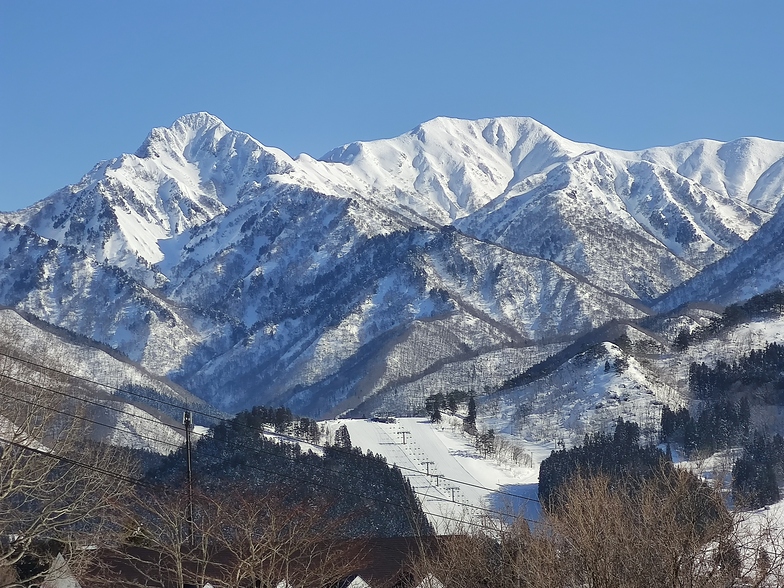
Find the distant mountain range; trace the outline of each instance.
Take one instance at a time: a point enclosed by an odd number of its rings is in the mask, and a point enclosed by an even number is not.
[[[317,160],[305,155],[295,159],[227,126],[209,113],[183,115],[170,128],[154,128],[137,152],[97,164],[84,178],[26,209],[0,214],[0,303],[116,349],[153,374],[168,377],[219,409],[234,411],[257,404],[286,404],[301,414],[328,415],[417,402],[442,386],[494,387],[607,321],[637,319],[693,301],[734,302],[782,285],[784,273],[784,144],[750,137],[726,143],[707,140],[631,152],[572,142],[530,118],[434,119],[397,138],[347,144]]]

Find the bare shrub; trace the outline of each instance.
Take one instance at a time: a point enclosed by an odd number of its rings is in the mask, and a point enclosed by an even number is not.
[[[772,524],[752,524],[732,515],[726,508],[718,491],[702,483],[687,471],[663,469],[655,476],[638,484],[621,485],[607,476],[575,477],[562,488],[558,509],[545,514],[541,523],[531,533],[526,522],[520,518],[511,525],[496,523],[492,529],[480,528],[467,523],[454,530],[460,536],[444,538],[433,552],[423,553],[412,568],[417,579],[431,575],[447,586],[558,588],[646,588],[664,586],[682,588],[770,587],[783,585],[784,541]]]
[[[285,488],[277,487],[263,493],[258,489],[235,485],[226,485],[210,491],[196,489],[193,494],[195,516],[191,526],[187,520],[188,498],[185,492],[141,488],[128,505],[125,516],[126,538],[102,567],[96,569],[91,580],[93,585],[118,586],[156,585],[162,581],[175,586],[214,584],[232,586],[326,586],[335,584],[349,573],[361,556],[361,551],[338,537],[335,531],[341,527],[341,522],[328,514],[331,506],[318,497],[294,501]],[[118,578],[118,569],[126,571],[122,582]]]

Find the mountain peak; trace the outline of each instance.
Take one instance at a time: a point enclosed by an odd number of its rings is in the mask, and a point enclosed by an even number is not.
[[[217,140],[231,132],[230,128],[219,118],[207,112],[198,112],[184,115],[178,118],[168,127],[156,127],[151,130],[141,147],[137,150],[136,155],[142,157],[159,154],[162,148],[168,150],[173,148],[182,153],[195,140],[208,135]]]
[[[443,132],[450,133],[458,132],[471,134],[479,133],[489,142],[496,140],[499,134],[513,136],[518,140],[532,136],[536,138],[547,138],[567,143],[572,143],[542,123],[531,117],[515,116],[505,116],[475,119],[466,119],[440,116],[420,124],[409,133],[415,135],[422,132],[429,133]]]
[[[444,117],[437,117],[421,124],[399,137],[374,141],[349,143],[326,154],[321,161],[342,164],[350,168],[350,172],[378,191],[393,194],[399,199],[401,194],[422,215],[447,223],[477,210],[508,190],[511,185],[594,147],[569,141],[532,118],[520,117],[504,117],[473,120]]]
[[[220,127],[228,129],[224,122],[216,116],[203,111],[199,112],[186,114],[176,119],[170,128],[173,130],[181,128],[196,131]]]
[[[443,128],[464,127],[474,126],[481,127],[504,125],[505,126],[515,126],[533,129],[545,129],[554,133],[544,125],[531,117],[519,116],[504,116],[475,119],[468,119],[444,116],[438,116],[422,123],[415,128],[414,132],[422,128],[427,129]]]
[[[484,118],[475,120],[440,116],[422,123],[406,133],[397,137],[372,141],[362,141],[352,142],[332,150],[321,157],[322,161],[351,164],[361,156],[390,149],[410,151],[411,155],[421,152],[430,152],[439,158],[447,157],[460,159],[469,158],[489,148],[495,151],[495,156],[512,160],[534,148],[535,144],[547,144],[553,149],[571,157],[597,146],[589,144],[577,143],[566,139],[545,125],[530,117],[502,117]]]

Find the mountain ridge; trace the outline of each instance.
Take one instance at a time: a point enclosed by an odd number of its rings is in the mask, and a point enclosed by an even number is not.
[[[295,397],[299,413],[325,414],[338,404],[349,408],[394,390],[396,380],[412,391],[411,374],[438,374],[453,363],[466,363],[521,343],[511,333],[542,347],[550,340],[575,337],[610,320],[640,318],[650,313],[649,306],[700,273],[762,240],[778,242],[768,220],[781,218],[780,202],[784,194],[784,143],[748,138],[726,143],[704,140],[638,151],[623,151],[570,141],[529,117],[502,117],[474,121],[439,117],[396,138],[345,144],[316,159],[304,154],[295,159],[229,127],[209,113],[194,113],[151,131],[137,151],[97,164],[81,181],[22,211],[1,214],[0,254],[10,282],[0,290],[0,302],[113,346],[158,375],[169,377],[228,411]],[[698,299],[702,291],[694,286],[687,298]],[[773,260],[777,252],[772,244],[765,254]],[[164,350],[173,332],[179,340]]]

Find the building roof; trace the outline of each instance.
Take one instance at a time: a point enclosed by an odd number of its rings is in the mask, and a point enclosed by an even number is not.
[[[332,553],[338,553],[343,562],[349,562],[340,581],[328,588],[412,588],[419,585],[412,572],[412,564],[421,554],[432,552],[443,538],[429,537],[367,538],[342,541],[330,546]],[[90,574],[90,587],[109,586],[117,588],[146,585],[153,579],[161,588],[176,587],[176,578],[165,570],[172,567],[173,562],[164,554],[148,548],[135,546],[125,546],[121,550],[103,553],[98,559]],[[233,557],[227,553],[216,553],[210,559],[201,577],[215,588],[223,588],[223,572],[231,564]],[[195,566],[186,559],[185,565],[186,575],[197,577]],[[431,585],[423,584],[421,588],[441,588],[440,582]],[[57,586],[51,588],[80,588],[77,586]]]

